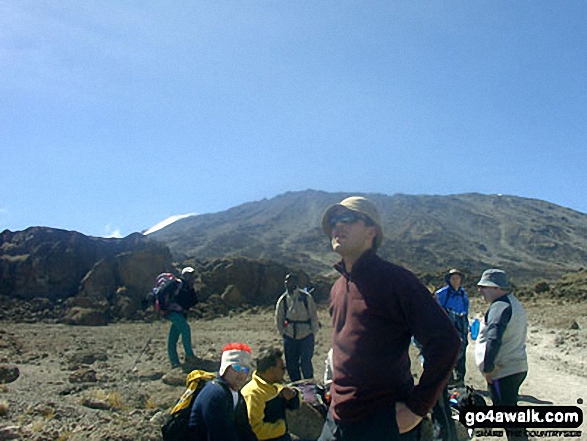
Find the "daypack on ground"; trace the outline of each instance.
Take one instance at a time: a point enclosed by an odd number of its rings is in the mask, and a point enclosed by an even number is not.
[[[295,387],[300,390],[302,401],[306,402],[313,408],[319,412],[321,416],[325,419],[327,415],[329,405],[324,387],[314,382],[302,380],[291,384]]]
[[[161,427],[162,435],[164,441],[180,441],[189,440],[189,432],[188,425],[192,406],[196,397],[205,385],[208,382],[216,378],[217,374],[201,370],[194,370],[187,375],[186,382],[186,389],[176,404],[171,411],[169,420]]]
[[[470,386],[466,386],[464,387],[457,387],[449,390],[450,397],[449,401],[451,406],[455,409],[460,413],[466,406],[482,407],[486,407],[487,405],[485,398],[476,390]]]

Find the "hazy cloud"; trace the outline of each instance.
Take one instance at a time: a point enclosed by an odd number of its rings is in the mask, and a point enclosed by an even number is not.
[[[106,224],[104,237],[109,238],[121,238],[122,234],[120,228],[111,226],[112,225],[107,225]]]

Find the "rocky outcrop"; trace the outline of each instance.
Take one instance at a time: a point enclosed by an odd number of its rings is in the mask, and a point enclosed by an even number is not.
[[[71,325],[102,326],[114,320],[144,318],[146,313],[142,303],[146,295],[153,287],[157,274],[168,271],[178,273],[182,266],[190,265],[196,269],[196,288],[201,303],[191,310],[195,316],[213,318],[245,307],[273,305],[284,289],[283,279],[291,271],[288,267],[271,261],[249,259],[244,257],[207,261],[191,259],[174,266],[169,248],[140,234],[134,234],[122,239],[93,238],[74,232],[45,228],[33,227],[21,232],[4,231],[0,236],[0,299],[10,307],[0,311],[0,319],[10,319],[22,321],[57,320]],[[297,271],[302,286],[315,285],[314,297],[319,301],[327,296],[330,283],[318,280],[311,282],[307,273]]]
[[[273,304],[284,290],[284,277],[290,270],[286,266],[273,262],[243,258],[239,257],[231,259],[220,259],[207,262],[199,261],[188,263],[194,266],[200,275],[198,287],[201,299],[205,300],[212,295],[216,294],[220,295],[231,305],[237,304],[262,305]],[[310,283],[309,277],[306,273],[299,271],[300,285],[304,286]]]
[[[102,309],[107,308],[108,315],[112,317],[131,319],[136,317],[137,313],[141,310],[141,302],[154,285],[156,276],[162,272],[172,270],[170,253],[166,250],[151,248],[149,249],[121,253],[98,261],[86,275],[81,282],[78,295],[70,300],[72,306],[85,306],[96,309]]]
[[[157,264],[164,266],[171,263],[171,257],[167,247],[136,233],[122,239],[111,239],[91,237],[72,231],[40,227],[32,227],[23,231],[13,232],[6,230],[0,234],[0,294],[27,300],[42,297],[53,300],[66,299],[79,293],[80,283],[99,261],[117,261],[117,271],[122,275],[122,280],[131,282],[132,286],[145,287],[135,281],[149,272]],[[100,282],[96,284],[96,289],[108,289],[107,293],[102,291],[101,295],[113,295],[120,284],[113,278],[106,280],[115,274],[104,274]],[[141,264],[150,261],[154,262],[145,269],[138,269]],[[122,257],[117,257],[124,253],[132,253]],[[109,266],[105,264],[106,270],[111,270]]]
[[[65,300],[66,323],[85,325],[105,325],[112,318],[135,318],[145,295],[152,287],[157,274],[172,268],[171,255],[167,247],[140,234],[136,233],[122,239],[110,239],[90,237],[74,232],[49,228],[34,227],[14,233],[7,230],[0,234],[0,295],[30,305],[30,309],[39,310],[39,305],[44,305],[44,314],[36,313],[36,317],[47,318],[47,313]],[[63,314],[63,308],[59,308],[56,314]]]

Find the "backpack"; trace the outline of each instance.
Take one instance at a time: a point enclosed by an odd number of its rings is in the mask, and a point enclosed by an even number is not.
[[[329,400],[326,391],[324,387],[314,382],[303,380],[292,384],[300,390],[302,401],[306,402],[314,409],[326,420],[329,406]]]
[[[293,320],[289,319],[287,315],[288,311],[288,306],[287,293],[283,299],[284,316],[284,320],[286,324],[292,324],[294,328],[294,340],[296,337],[297,332],[296,325],[299,324],[311,324],[311,319],[309,318],[306,320]],[[307,291],[302,291],[303,295],[302,300],[309,317],[308,300],[308,296],[310,295]]]
[[[156,277],[156,287],[152,291],[152,296],[156,311],[162,310],[165,311],[171,302],[175,300],[175,298],[181,287],[181,280],[172,274],[170,273],[162,273]]]
[[[449,401],[452,408],[456,409],[460,413],[467,407],[486,407],[487,405],[486,401],[483,396],[476,390],[470,386],[466,386],[463,388],[455,388],[449,391],[450,397]]]
[[[287,296],[286,294],[283,300],[284,319],[289,323],[305,323],[310,324],[312,319],[308,318],[307,320],[301,321],[297,321],[291,320],[287,317],[288,307],[288,303]],[[308,302],[308,298],[311,294],[309,292],[305,291],[300,291],[304,294],[302,298],[302,301],[309,316]]]
[[[189,286],[180,279],[181,286],[173,299],[173,301],[180,305],[184,310],[188,310],[199,302],[197,295],[193,287]]]
[[[186,382],[186,389],[170,412],[170,417],[166,423],[161,427],[162,436],[164,441],[186,441],[190,439],[189,429],[188,425],[192,407],[196,397],[206,384],[216,378],[216,374],[201,370],[194,370],[187,375]]]

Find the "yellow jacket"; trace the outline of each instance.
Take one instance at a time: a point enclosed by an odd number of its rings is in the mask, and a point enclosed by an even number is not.
[[[293,399],[288,401],[280,395],[283,386],[279,384],[270,384],[257,375],[256,370],[250,381],[242,388],[241,392],[246,402],[249,420],[252,428],[259,440],[268,440],[281,437],[286,434],[287,430],[285,415],[286,408],[295,409],[299,406],[299,394]]]

